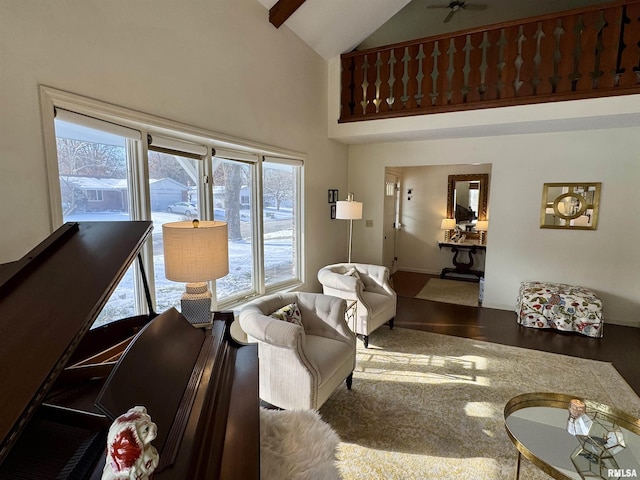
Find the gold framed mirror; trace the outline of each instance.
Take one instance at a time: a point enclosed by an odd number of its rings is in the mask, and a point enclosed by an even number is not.
[[[456,220],[456,224],[460,230],[464,231],[467,239],[480,239],[480,233],[474,229],[477,221],[487,221],[488,178],[488,174],[461,174],[459,175],[448,175],[448,182],[447,205],[447,218],[452,218]]]
[[[586,183],[545,183],[543,187],[541,212],[540,217],[540,228],[596,230],[597,226],[601,182],[588,182]]]

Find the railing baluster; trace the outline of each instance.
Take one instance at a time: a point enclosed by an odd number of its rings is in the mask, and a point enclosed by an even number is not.
[[[395,84],[394,68],[396,63],[395,54],[394,49],[391,49],[390,53],[390,57],[388,62],[389,68],[389,78],[388,82],[389,88],[389,95],[386,100],[390,110],[393,109],[394,103],[395,103],[395,99],[393,91]]]
[[[486,84],[486,73],[488,68],[487,57],[487,51],[491,45],[488,39],[488,32],[484,31],[483,34],[483,40],[480,46],[482,53],[482,60],[479,68],[480,72],[480,83],[478,89],[479,94],[481,99],[484,99],[484,95],[487,89]]]
[[[463,99],[462,98],[463,103],[467,103],[468,94],[470,90],[469,81],[469,74],[471,70],[470,61],[470,56],[473,49],[471,42],[471,35],[466,35],[466,41],[465,46],[462,48],[465,53],[465,60],[463,70],[463,86],[461,91]]]
[[[500,38],[497,44],[499,48],[498,62],[496,66],[498,71],[496,86],[496,96],[498,99],[502,98],[502,94],[505,84],[503,78],[504,70],[506,65],[505,56],[505,49],[508,44],[506,36],[505,29],[501,29]]]
[[[401,99],[403,108],[406,108],[409,97],[408,93],[409,71],[409,62],[411,58],[409,54],[409,48],[405,46],[405,53],[402,60],[404,67],[404,74],[402,78],[403,92]]]
[[[439,94],[438,89],[438,80],[439,76],[438,61],[441,53],[438,47],[439,43],[436,39],[431,56],[433,59],[433,67],[431,75],[432,83],[432,90],[430,94],[431,100],[431,105],[434,106],[436,105]]]
[[[344,54],[341,62],[340,121],[348,121],[548,101],[589,98],[598,96],[640,93],[640,0],[616,0],[611,4],[590,6],[555,15],[550,14],[526,20],[506,22],[492,27],[480,28],[359,52]]]
[[[536,43],[536,53],[533,60],[534,67],[534,71],[533,78],[531,81],[533,91],[533,95],[537,95],[538,88],[541,82],[540,71],[542,60],[541,44],[545,34],[542,27],[542,22],[538,22],[537,30],[534,36]]]
[[[378,114],[381,101],[380,94],[380,87],[382,83],[380,72],[380,70],[382,63],[380,56],[380,52],[378,52],[376,61],[375,66],[376,67],[375,98],[373,101],[376,109],[376,113]]]
[[[457,53],[455,46],[455,39],[451,38],[449,43],[449,47],[447,51],[448,57],[447,79],[447,83],[446,98],[447,104],[451,103],[453,95],[453,76],[455,72],[455,53]]]
[[[368,85],[369,87],[368,78],[368,70],[370,66],[368,62],[368,57],[366,54],[364,57],[364,62],[362,66],[363,74],[363,80],[361,85],[362,89],[362,100],[360,103],[362,107],[362,113],[363,115],[367,113],[366,108],[369,103],[368,96]]]
[[[416,58],[418,62],[418,72],[416,76],[417,80],[417,92],[414,97],[418,108],[421,106],[423,96],[425,95],[422,92],[422,82],[424,78],[423,69],[423,61],[426,57],[423,51],[423,44],[420,44],[418,54]]]

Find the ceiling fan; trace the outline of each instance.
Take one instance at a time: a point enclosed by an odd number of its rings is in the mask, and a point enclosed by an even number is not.
[[[464,1],[458,0],[453,0],[447,5],[430,5],[426,8],[435,9],[439,9],[443,8],[450,9],[450,11],[444,19],[443,23],[448,23],[452,18],[455,14],[461,10],[484,10],[488,7],[484,4],[468,4]]]

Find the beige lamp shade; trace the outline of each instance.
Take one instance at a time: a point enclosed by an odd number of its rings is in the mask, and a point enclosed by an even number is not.
[[[175,222],[162,224],[164,249],[165,271],[166,278],[173,281],[190,283],[205,282],[223,277],[229,273],[228,258],[228,242],[227,223],[216,221],[201,221],[195,220],[191,222]]]
[[[362,219],[362,214],[363,206],[362,202],[359,202],[351,200],[344,201],[336,201],[336,219],[353,220]]]
[[[476,224],[475,229],[478,231],[488,231],[488,221],[484,220],[486,221],[477,221]]]
[[[446,218],[442,220],[440,229],[445,230],[451,230],[455,229],[456,225],[456,223],[455,219],[452,219]]]

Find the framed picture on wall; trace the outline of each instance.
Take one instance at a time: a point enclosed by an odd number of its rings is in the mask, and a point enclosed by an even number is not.
[[[335,219],[336,217],[336,204],[332,204],[330,207],[330,217],[331,219]]]
[[[338,190],[336,189],[329,189],[328,192],[328,203],[333,204],[331,203],[336,203],[338,200]]]

